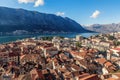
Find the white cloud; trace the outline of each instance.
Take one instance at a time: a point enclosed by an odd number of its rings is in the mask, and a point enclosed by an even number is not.
[[[36,0],[18,0],[19,3],[31,3],[35,1]]]
[[[100,15],[100,11],[98,10],[97,10],[94,12],[93,13],[90,17],[95,19],[96,18]]]
[[[34,7],[37,7],[41,5],[41,6],[44,5],[44,0],[37,0],[35,3]]]
[[[27,3],[25,4],[30,3],[34,3],[34,7],[36,7],[44,5],[44,0],[18,0],[19,3]]]
[[[64,16],[66,14],[63,12],[57,12],[56,15],[59,16]]]

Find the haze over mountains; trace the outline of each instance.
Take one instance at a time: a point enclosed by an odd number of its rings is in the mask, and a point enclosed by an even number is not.
[[[104,33],[116,32],[120,32],[120,23],[114,23],[110,24],[95,24],[88,26],[84,26],[86,29],[97,32]]]
[[[30,32],[35,33],[52,32],[77,32],[81,33],[86,32],[90,32],[90,31],[85,29],[79,24],[73,20],[67,17],[55,16],[57,15],[51,14],[47,14],[34,11],[30,11],[22,9],[16,9],[4,7],[0,7],[0,32],[5,33],[20,33],[24,32],[25,33]]]

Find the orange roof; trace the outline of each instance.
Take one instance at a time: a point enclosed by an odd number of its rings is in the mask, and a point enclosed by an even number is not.
[[[98,76],[97,74],[93,74],[91,75],[90,75],[80,79],[78,80],[101,80]]]
[[[115,48],[112,50],[116,50],[120,51],[120,48]]]
[[[109,66],[114,67],[111,65],[114,65],[110,62],[109,62],[104,58],[98,58],[100,59],[95,59],[101,64],[103,64],[107,67],[111,67]]]
[[[107,60],[104,58],[100,58],[95,60],[102,64],[106,62]]]
[[[112,65],[112,63],[108,62],[107,62],[104,64],[108,67]]]
[[[84,52],[80,52],[70,51],[70,53],[74,55],[79,56],[86,57],[84,56],[88,53]]]
[[[117,79],[111,78],[106,79],[109,80],[115,80]]]

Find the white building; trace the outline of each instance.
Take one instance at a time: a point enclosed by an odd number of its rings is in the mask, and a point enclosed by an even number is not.
[[[81,41],[83,38],[81,35],[76,35],[76,41]]]

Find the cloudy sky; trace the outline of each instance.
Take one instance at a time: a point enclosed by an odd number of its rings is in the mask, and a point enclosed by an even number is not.
[[[101,24],[116,23],[120,22],[120,0],[0,0],[0,6],[15,8],[23,8],[28,10],[37,11],[44,13],[48,13],[58,15],[58,16],[69,17],[75,20],[79,23],[83,25],[84,23],[84,25],[97,24]]]

